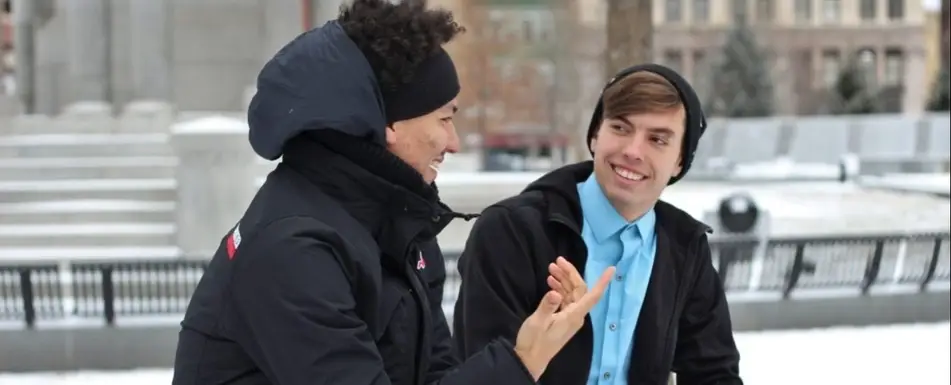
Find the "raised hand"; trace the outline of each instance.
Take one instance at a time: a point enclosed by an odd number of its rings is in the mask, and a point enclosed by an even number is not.
[[[559,293],[562,297],[561,307],[569,305],[577,301],[587,293],[587,286],[583,278],[574,266],[563,257],[558,257],[554,263],[549,264],[549,272],[551,275],[547,278],[547,282],[550,288]]]
[[[565,297],[556,290],[549,291],[544,297],[535,312],[527,318],[521,327],[516,338],[515,349],[516,353],[537,381],[546,369],[549,362],[580,329],[584,322],[585,317],[602,297],[614,274],[614,267],[609,267],[603,273],[595,286],[589,291],[578,297],[576,301],[565,305]]]

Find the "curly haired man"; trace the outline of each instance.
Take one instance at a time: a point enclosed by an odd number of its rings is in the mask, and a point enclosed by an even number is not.
[[[611,270],[607,268],[599,286],[569,306],[556,290],[544,296],[531,316],[527,317],[516,338],[495,340],[463,363],[452,354],[449,328],[441,306],[445,267],[435,237],[453,218],[468,216],[454,212],[440,202],[433,183],[445,154],[457,151],[460,143],[453,122],[460,86],[453,61],[442,47],[463,30],[448,11],[427,9],[424,1],[357,0],[343,8],[337,19],[295,38],[262,68],[248,113],[250,146],[264,159],[281,159],[237,224],[226,232],[190,302],[182,324],[174,366],[173,385],[407,385],[534,385],[554,356],[579,329],[610,280]],[[578,279],[576,269],[564,267]]]

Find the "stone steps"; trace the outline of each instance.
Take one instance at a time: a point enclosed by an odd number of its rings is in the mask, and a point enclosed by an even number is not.
[[[51,180],[0,180],[0,203],[88,200],[171,201],[176,201],[176,181],[172,178],[152,178],[148,179],[85,179]]]
[[[161,156],[170,156],[174,154],[169,142],[169,135],[160,133],[119,133],[113,134],[91,133],[89,134],[36,134],[14,135],[0,135],[0,158],[48,157],[53,158],[94,157],[98,158],[127,156],[134,157]]]
[[[0,158],[0,180],[42,180],[65,179],[107,179],[111,178],[126,179],[173,178],[178,159],[172,156],[137,156],[135,157],[98,157],[44,158],[23,157],[13,158]]]
[[[141,201],[74,199],[76,200],[0,203],[0,225],[77,224],[124,223],[153,224],[174,223],[175,201]]]
[[[0,248],[27,247],[93,247],[107,244],[111,246],[165,246],[174,244],[175,234],[175,228],[173,224],[167,223],[79,223],[75,224],[16,224],[0,225]]]
[[[121,260],[164,260],[179,257],[180,253],[177,247],[166,245],[160,246],[126,246],[122,247],[110,246],[90,246],[84,247],[66,246],[0,247],[0,264],[31,263],[59,263],[65,261],[100,261],[107,262]]]

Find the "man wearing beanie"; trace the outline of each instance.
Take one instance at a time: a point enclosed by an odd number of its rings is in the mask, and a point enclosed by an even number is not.
[[[594,159],[554,170],[528,186],[522,193],[486,208],[474,226],[458,266],[463,281],[454,316],[454,346],[462,357],[472,357],[499,337],[514,338],[523,320],[532,312],[532,304],[551,289],[559,291],[569,303],[585,294],[606,267],[616,268],[616,276],[576,336],[555,357],[539,383],[543,385],[662,385],[675,375],[679,385],[742,385],[738,372],[739,355],[733,339],[730,315],[722,284],[713,266],[707,237],[710,228],[659,198],[665,188],[685,176],[706,125],[696,93],[679,74],[663,66],[649,64],[631,67],[616,75],[606,86],[597,105],[588,131],[588,145]]]
[[[442,46],[462,31],[448,11],[427,9],[424,1],[357,0],[344,7],[336,20],[301,35],[280,50],[262,69],[248,114],[250,144],[259,155],[270,160],[282,157],[237,224],[225,233],[187,308],[180,332],[174,367],[173,385],[530,385],[545,371],[549,361],[580,328],[585,316],[600,298],[614,270],[608,268],[600,286],[568,305],[556,290],[538,299],[537,308],[526,320],[517,338],[494,340],[462,363],[451,352],[450,330],[441,306],[446,267],[434,238],[457,214],[441,203],[433,183],[445,154],[458,151],[459,141],[452,122],[460,86],[453,62]]]

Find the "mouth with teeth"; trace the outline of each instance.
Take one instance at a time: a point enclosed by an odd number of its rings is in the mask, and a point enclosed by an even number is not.
[[[443,162],[444,158],[440,156],[440,158],[434,160],[429,164],[429,168],[434,171],[438,173],[442,162]]]
[[[635,171],[618,166],[612,165],[612,169],[617,176],[624,180],[632,182],[640,182],[649,178],[645,175]]]

